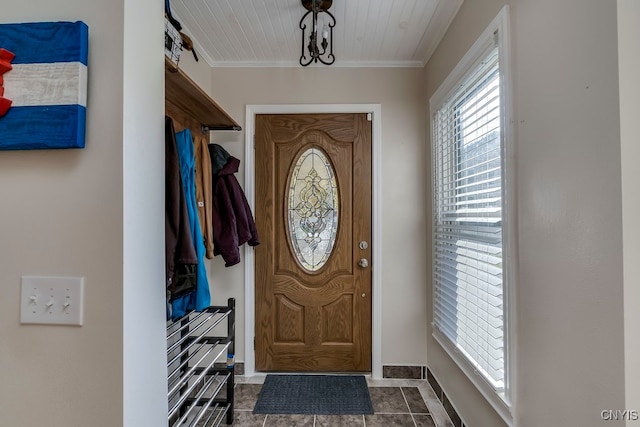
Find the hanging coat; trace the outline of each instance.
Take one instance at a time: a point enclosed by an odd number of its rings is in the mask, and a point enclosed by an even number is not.
[[[198,215],[206,252],[205,257],[212,260],[214,256],[213,244],[212,213],[212,170],[210,157],[206,138],[200,136],[195,138],[194,142],[196,171],[196,198],[198,209]]]
[[[198,262],[195,248],[193,243],[181,175],[173,123],[171,118],[165,116],[165,215],[166,285],[169,302],[180,296],[196,291],[196,277],[195,270]]]
[[[189,128],[176,133],[176,140],[180,165],[181,174],[185,195],[190,224],[191,234],[195,247],[198,261],[197,270],[197,282],[196,291],[190,294],[174,300],[172,303],[172,317],[176,319],[184,315],[191,310],[201,311],[210,306],[210,292],[206,270],[204,262],[205,250],[202,233],[200,229],[195,191],[195,161],[193,140]]]
[[[229,267],[240,262],[240,256],[239,247],[246,243],[253,247],[259,244],[259,239],[253,216],[243,191],[234,174],[238,172],[240,161],[236,158],[231,156],[218,144],[209,145],[213,175],[213,209],[212,213],[213,225],[214,255],[222,255],[225,262],[225,266]]]

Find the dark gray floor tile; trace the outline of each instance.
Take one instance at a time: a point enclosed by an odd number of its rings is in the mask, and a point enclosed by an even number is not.
[[[364,426],[364,419],[362,415],[316,415],[315,427],[351,427]]]
[[[233,426],[242,427],[261,427],[263,426],[266,415],[262,414],[256,415],[253,414],[249,411],[234,411],[234,419]],[[224,420],[221,425],[225,426],[227,425]]]
[[[415,426],[411,414],[375,414],[373,415],[365,415],[365,422],[367,427],[410,427]]]
[[[266,418],[264,425],[266,427],[314,427],[314,415],[273,415],[269,414]]]
[[[417,427],[435,427],[436,425],[434,421],[430,415],[423,415],[419,414],[421,415],[413,415],[414,420]]]
[[[369,392],[374,410],[374,413],[409,413],[409,409],[402,394],[400,387],[370,387]]]
[[[237,384],[234,389],[234,403],[235,409],[240,410],[253,410],[254,407],[257,400],[257,398],[262,386],[261,384]]]
[[[235,386],[235,399],[234,426],[261,427],[294,427],[298,426],[311,427],[324,427],[384,427],[391,426],[406,427],[417,426],[434,427],[435,423],[430,415],[417,387],[368,387],[375,413],[364,417],[359,415],[316,415],[314,420],[314,415],[254,415],[252,411],[262,386],[261,384],[246,384],[242,383]],[[449,410],[452,409],[450,403],[445,399]],[[412,419],[410,412],[414,414]]]
[[[402,390],[404,394],[410,409],[411,413],[429,414],[429,412],[424,400],[417,387],[403,387]]]

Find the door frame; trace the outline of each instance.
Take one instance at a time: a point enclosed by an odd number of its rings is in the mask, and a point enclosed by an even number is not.
[[[372,127],[372,243],[372,307],[372,367],[371,378],[382,379],[382,240],[381,199],[381,104],[276,104],[274,105],[247,105],[245,116],[245,153],[244,157],[245,175],[245,194],[251,208],[255,213],[255,167],[254,158],[255,116],[259,114],[305,114],[328,113],[366,113],[371,115]],[[255,263],[254,250],[245,246],[244,254],[245,276],[245,329],[244,345],[245,349],[245,376],[255,376],[255,350],[254,346],[255,328]]]

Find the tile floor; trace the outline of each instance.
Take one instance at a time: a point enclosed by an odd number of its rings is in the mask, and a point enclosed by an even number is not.
[[[249,377],[236,376],[234,426],[259,427],[294,427],[298,426],[311,427],[362,427],[420,427],[424,426],[449,427],[454,427],[433,390],[427,381],[417,380],[374,380],[368,379],[369,390],[375,414],[360,416],[295,415],[254,415],[252,412],[265,377]]]

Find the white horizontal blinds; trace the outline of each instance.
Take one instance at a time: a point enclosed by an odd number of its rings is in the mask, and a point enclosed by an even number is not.
[[[500,85],[497,47],[491,49],[482,62],[475,67],[436,112],[434,120],[434,294],[434,324],[458,349],[496,390],[503,390],[505,368],[502,245],[502,169],[500,127]]]

